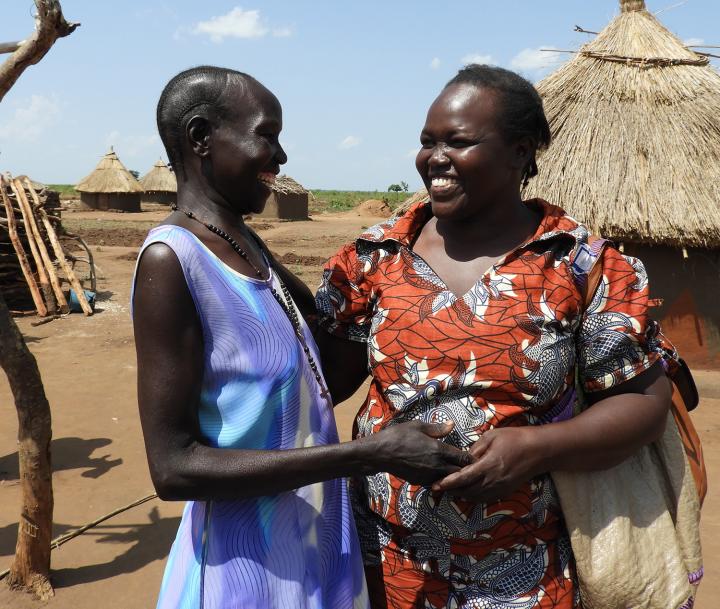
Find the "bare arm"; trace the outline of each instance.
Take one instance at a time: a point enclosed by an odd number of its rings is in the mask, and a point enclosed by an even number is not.
[[[452,427],[417,423],[397,425],[365,439],[340,444],[289,450],[249,450],[217,448],[206,445],[200,431],[196,414],[199,401],[204,367],[202,330],[193,301],[174,252],[165,244],[154,244],[147,249],[140,260],[134,300],[134,325],[138,363],[138,395],[141,420],[152,480],[161,498],[178,500],[197,499],[240,498],[274,494],[323,480],[387,470],[405,479],[427,484],[458,469],[470,460],[469,455],[436,440],[450,432]]]
[[[479,501],[488,501],[506,496],[532,477],[550,471],[589,471],[609,468],[618,464],[643,446],[659,438],[663,433],[671,398],[670,385],[660,364],[656,364],[650,369],[612,390],[590,394],[592,406],[577,416],[567,421],[545,425],[495,429],[487,432],[471,448],[471,453],[476,460],[473,464],[435,484],[433,488]]]

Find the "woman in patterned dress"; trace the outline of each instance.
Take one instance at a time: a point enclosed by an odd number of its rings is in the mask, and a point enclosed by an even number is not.
[[[514,73],[498,68],[471,64],[450,81],[428,110],[416,164],[431,197],[400,216],[369,229],[328,262],[316,300],[326,336],[318,339],[324,359],[345,363],[326,372],[336,401],[350,394],[370,371],[372,385],[355,422],[355,438],[367,438],[407,421],[454,422],[454,429],[442,442],[470,452],[474,463],[430,485],[419,485],[388,472],[352,479],[351,494],[373,609],[535,609],[580,607],[572,552],[559,503],[548,472],[558,470],[586,471],[610,467],[661,435],[670,403],[669,386],[654,350],[655,327],[647,316],[648,288],[643,264],[608,246],[599,258],[603,276],[588,307],[570,266],[581,250],[587,252],[589,231],[559,208],[542,200],[521,200],[520,184],[536,175],[535,152],[551,142],[540,98],[532,85]],[[570,420],[548,423],[567,407],[573,393],[576,368],[591,408]]]
[[[151,475],[160,498],[188,501],[168,561],[158,603],[159,609],[366,609],[368,602],[360,552],[343,476],[369,474],[385,469],[400,477],[426,484],[470,462],[468,453],[436,441],[453,427],[415,422],[357,441],[340,445],[315,343],[290,294],[309,296],[309,306],[314,310],[312,294],[299,290],[299,281],[276,263],[243,221],[244,214],[261,211],[280,166],[288,160],[278,140],[282,124],[281,105],[272,93],[250,76],[230,70],[205,66],[182,72],[168,83],[158,105],[158,127],[178,179],[177,209],[149,235],[139,255],[132,301],[138,364],[139,406]]]

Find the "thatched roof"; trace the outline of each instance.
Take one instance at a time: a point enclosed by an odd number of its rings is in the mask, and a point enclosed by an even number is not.
[[[293,179],[286,175],[282,174],[277,176],[271,188],[275,192],[283,194],[306,194],[308,191]]]
[[[103,157],[93,172],[78,183],[75,187],[77,191],[92,193],[142,193],[143,190],[140,184],[125,167],[111,148],[110,152]]]
[[[589,43],[583,46],[573,59],[538,84],[555,142],[538,158],[539,174],[523,193],[525,197],[539,196],[559,205],[597,232],[616,239],[687,246],[720,247],[720,75],[708,62],[707,56],[691,51],[647,10],[642,0],[621,0],[621,13]]]
[[[140,183],[145,192],[162,192],[177,193],[177,183],[175,174],[171,170],[162,160],[158,160],[153,167],[140,181]]]

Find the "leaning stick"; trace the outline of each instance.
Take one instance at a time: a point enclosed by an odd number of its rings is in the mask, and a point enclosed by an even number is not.
[[[8,182],[15,196],[17,204],[22,216],[27,240],[36,268],[41,291],[47,306],[47,309],[54,313],[55,305],[46,269],[41,256],[39,252],[32,228],[28,216],[27,210],[23,207],[12,179],[7,179]]]
[[[48,314],[47,308],[38,288],[21,242],[18,236],[15,221],[15,217],[11,202],[7,196],[5,190],[5,184],[4,179],[0,175],[0,192],[7,215],[8,223],[8,232],[19,262],[38,314],[43,317]]]
[[[79,303],[83,311],[86,316],[91,316],[93,311],[85,296],[84,291],[74,271],[68,263],[64,254],[61,244],[44,208],[43,208],[38,196],[31,184],[29,178],[25,177],[26,184],[35,204],[35,208],[40,216],[57,259],[76,295]]]
[[[61,313],[69,313],[69,307],[64,295],[53,263],[50,257],[45,244],[42,238],[31,206],[26,196],[24,188],[20,179],[16,178],[12,183],[13,189],[20,204],[23,211],[27,214],[32,235],[35,238],[39,252],[47,273]]]

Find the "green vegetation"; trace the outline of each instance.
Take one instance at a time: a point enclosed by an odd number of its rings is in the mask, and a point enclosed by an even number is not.
[[[316,199],[310,198],[309,207],[310,213],[331,212],[338,212],[351,210],[361,203],[369,199],[386,200],[391,207],[395,207],[407,197],[396,192],[391,193],[380,191],[354,191],[332,190],[315,190],[311,189],[312,194]]]
[[[79,197],[79,193],[75,189],[74,185],[70,184],[47,184],[48,188],[58,192],[62,195],[68,195],[72,197]]]
[[[400,182],[400,185],[395,185],[401,190],[392,192],[374,191],[315,190],[310,190],[316,199],[310,198],[309,207],[310,213],[333,212],[339,212],[351,210],[361,203],[369,199],[386,200],[392,208],[396,207],[409,196],[406,182]],[[50,189],[58,191],[63,199],[79,198],[79,194],[72,184],[47,184]]]

